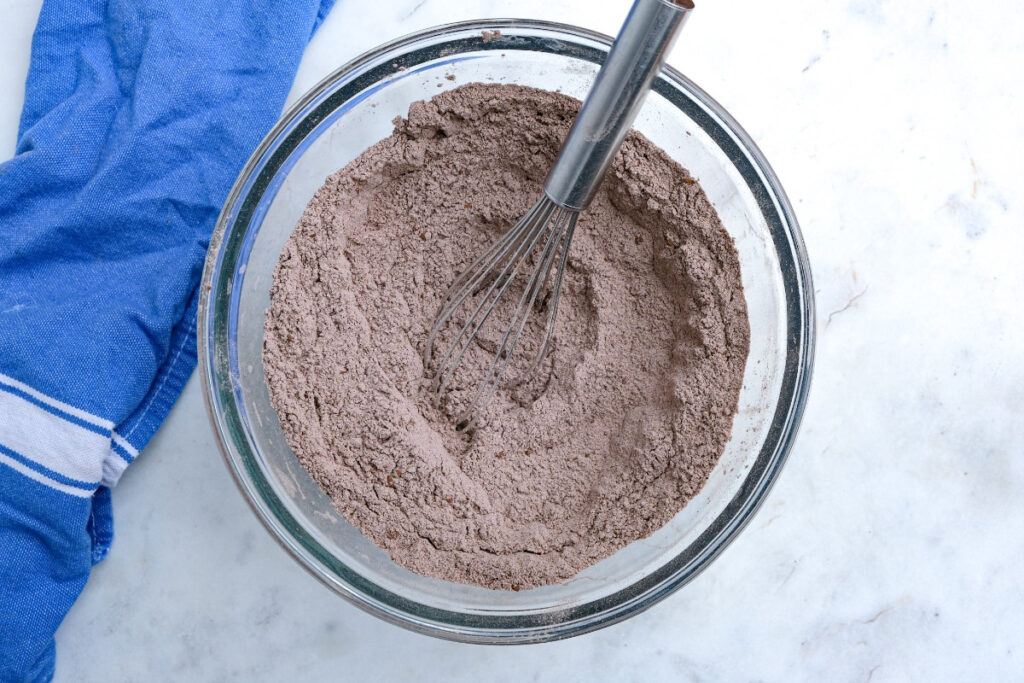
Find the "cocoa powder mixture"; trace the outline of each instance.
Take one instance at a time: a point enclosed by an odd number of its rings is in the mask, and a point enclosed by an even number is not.
[[[629,134],[595,201],[580,217],[566,269],[553,348],[536,376],[513,389],[499,389],[480,428],[470,436],[455,431],[451,415],[432,404],[423,368],[423,346],[438,305],[454,277],[533,205],[580,103],[564,95],[517,86],[470,84],[411,105],[407,119],[396,119],[394,132],[332,176],[315,195],[285,246],[276,270],[265,328],[264,367],[272,399],[291,449],[347,519],[405,568],[440,579],[515,590],[561,581],[663,526],[701,489],[729,438],[749,346],[749,329],[737,254],[708,199],[689,173],[636,131]],[[478,369],[493,358],[493,340],[484,335],[463,363]],[[529,324],[523,348],[539,347],[541,324]]]

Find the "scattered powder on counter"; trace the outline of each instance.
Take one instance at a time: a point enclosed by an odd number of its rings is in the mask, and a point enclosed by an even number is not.
[[[493,588],[517,590],[564,580],[667,523],[703,486],[729,439],[749,346],[749,329],[737,254],[705,194],[688,172],[636,131],[628,135],[592,205],[580,217],[566,268],[553,347],[537,376],[513,389],[499,389],[474,435],[455,432],[452,416],[432,403],[422,361],[425,339],[442,298],[457,274],[533,205],[580,103],[564,95],[512,85],[467,84],[411,106],[407,119],[396,119],[394,132],[330,177],[312,199],[281,254],[265,325],[264,370],[288,442],[301,462],[348,520],[400,564],[420,574]],[[490,361],[494,348],[485,335],[463,362],[472,368]],[[522,344],[539,346],[541,325],[530,323]]]

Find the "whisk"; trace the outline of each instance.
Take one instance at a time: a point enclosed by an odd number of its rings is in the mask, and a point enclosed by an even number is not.
[[[694,4],[689,0],[636,0],[595,80],[545,182],[543,194],[536,204],[507,232],[458,276],[443,300],[428,337],[424,354],[424,367],[432,376],[431,390],[442,399],[466,353],[521,271],[529,275],[490,365],[469,402],[455,419],[456,429],[471,430],[500,385],[531,314],[545,301],[547,317],[539,348],[525,376],[532,375],[546,356],[555,324],[564,269],[579,213],[589,205],[636,115],[675,38]],[[464,306],[469,314],[444,353],[435,353],[439,334]]]

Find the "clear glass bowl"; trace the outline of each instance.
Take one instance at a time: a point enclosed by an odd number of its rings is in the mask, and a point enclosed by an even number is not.
[[[491,20],[448,25],[397,40],[344,65],[295,104],[274,127],[245,166],[227,200],[211,242],[203,278],[198,321],[200,360],[209,412],[229,467],[247,499],[267,528],[300,563],[340,595],[380,617],[419,632],[468,642],[515,643],[548,641],[590,631],[628,617],[658,602],[704,569],[743,528],[766,495],[790,450],[807,395],[813,350],[813,297],[807,258],[793,213],[776,177],[748,136],[719,105],[677,71],[667,68],[660,74],[634,126],[698,177],[738,247],[752,334],[751,350],[731,439],[703,491],[660,531],[630,545],[564,583],[516,592],[492,590],[423,577],[399,566],[344,520],[301,466],[286,443],[266,388],[262,366],[263,322],[273,270],[282,247],[311,196],[327,177],[391,131],[393,117],[406,114],[409,104],[468,82],[513,83],[560,91],[582,99],[609,48],[610,38],[571,26],[520,20]]]

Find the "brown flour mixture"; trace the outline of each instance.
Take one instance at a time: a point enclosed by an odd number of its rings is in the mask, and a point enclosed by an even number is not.
[[[431,404],[423,376],[422,348],[441,298],[457,273],[532,206],[580,103],[563,95],[515,86],[470,84],[412,105],[407,120],[396,120],[395,132],[329,178],[310,203],[280,256],[266,321],[264,367],[274,405],[291,448],[346,518],[402,565],[421,574],[494,588],[524,588],[561,581],[666,524],[701,488],[728,441],[749,346],[749,329],[736,252],[708,199],[686,171],[639,134],[630,133],[592,206],[580,217],[566,271],[553,350],[536,378],[513,390],[500,389],[488,409],[486,421],[472,437],[455,432],[451,417]],[[466,364],[479,364],[490,358],[486,339],[472,349]],[[537,343],[540,326],[532,324],[524,344]]]

